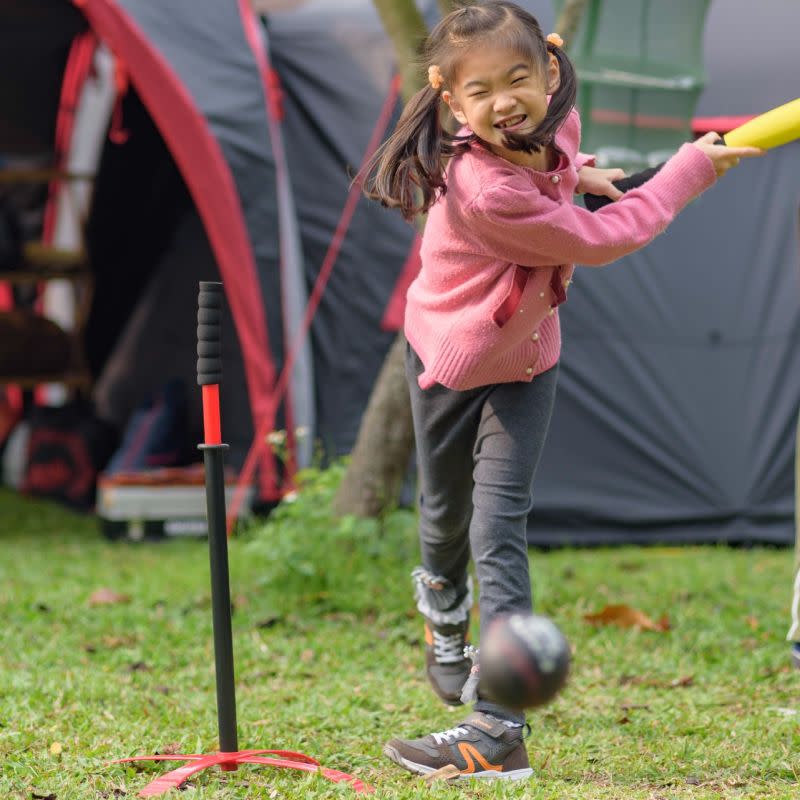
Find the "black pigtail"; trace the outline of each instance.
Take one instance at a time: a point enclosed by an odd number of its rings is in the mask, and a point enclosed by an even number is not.
[[[440,120],[441,98],[439,91],[427,84],[408,101],[393,133],[369,161],[360,174],[364,181],[364,192],[368,198],[377,200],[386,207],[398,208],[406,219],[410,220],[419,213],[424,213],[446,189],[444,174],[443,156],[452,154],[452,149],[444,140],[445,135]]]
[[[566,119],[572,109],[575,105],[577,93],[577,79],[574,66],[562,48],[547,41],[547,51],[555,55],[559,65],[560,80],[559,86],[551,98],[546,116],[539,127],[544,136],[549,136],[551,141]]]

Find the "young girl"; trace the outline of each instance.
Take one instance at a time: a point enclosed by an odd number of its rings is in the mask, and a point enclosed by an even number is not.
[[[430,83],[410,100],[395,130],[368,170],[368,194],[409,217],[428,212],[423,238],[421,271],[408,292],[404,331],[408,341],[407,366],[419,466],[421,566],[413,572],[417,606],[425,620],[427,676],[438,696],[452,706],[475,699],[464,687],[473,665],[465,653],[472,597],[467,564],[472,557],[479,586],[480,626],[482,633],[497,615],[532,609],[526,533],[534,475],[552,412],[560,350],[559,305],[566,300],[575,262],[599,267],[643,246],[668,225],[678,212],[742,157],[761,154],[757,149],[715,146],[716,133],[684,145],[646,185],[623,196],[610,182],[623,176],[622,171],[595,169],[591,157],[579,153],[580,123],[575,107],[575,74],[556,34],[545,38],[535,18],[507,0],[471,4],[450,13],[433,30],[424,49]],[[525,716],[478,696],[473,713],[455,728],[416,739],[392,739],[384,754],[411,772],[426,774],[452,764],[465,776],[519,779],[532,773],[523,739]],[[603,194],[618,200],[593,213],[572,204],[575,192]],[[440,122],[443,103],[462,128],[453,136]]]

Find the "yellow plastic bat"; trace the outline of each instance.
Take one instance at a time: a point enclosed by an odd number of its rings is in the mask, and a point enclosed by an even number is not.
[[[724,135],[724,144],[730,146],[751,146],[768,149],[783,145],[800,137],[800,97],[764,113],[733,129]]]

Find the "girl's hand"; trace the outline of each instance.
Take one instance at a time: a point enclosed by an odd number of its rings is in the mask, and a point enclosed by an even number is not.
[[[739,164],[741,158],[759,157],[765,154],[764,150],[754,147],[731,147],[714,144],[722,138],[715,132],[709,132],[692,143],[696,147],[706,154],[711,160],[718,177],[722,176],[731,168]]]
[[[587,193],[606,196],[613,200],[617,200],[623,196],[623,192],[613,185],[613,181],[625,178],[625,172],[619,168],[604,169],[587,166],[583,166],[578,171],[578,178],[577,193]]]

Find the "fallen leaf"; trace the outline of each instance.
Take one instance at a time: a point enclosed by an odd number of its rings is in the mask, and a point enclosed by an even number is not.
[[[757,630],[760,624],[758,618],[752,615],[750,615],[745,618],[745,620],[748,626],[753,630]]]
[[[130,596],[122,593],[119,593],[107,587],[104,587],[97,590],[90,595],[88,602],[90,606],[108,605],[126,603],[130,601]]]
[[[104,635],[102,639],[103,646],[109,649],[117,649],[123,647],[130,647],[134,645],[138,642],[139,637],[135,635],[123,635],[119,636],[109,635]]]
[[[670,680],[659,679],[646,676],[621,675],[618,681],[620,686],[639,685],[661,688],[681,688],[688,687],[693,685],[693,676],[684,676]],[[622,709],[627,708],[623,704]]]
[[[156,754],[167,755],[173,755],[182,753],[182,745],[178,742],[173,742],[164,746],[155,752]]]
[[[49,751],[51,755],[59,755],[63,752],[63,747],[61,743],[56,741],[50,745]]]
[[[311,662],[314,658],[314,651],[310,649],[304,649],[300,655],[300,659],[303,663],[307,663]]]
[[[42,795],[32,791],[31,796],[32,800],[57,800],[57,795],[54,793],[50,793],[46,795]]]
[[[430,785],[437,780],[442,780],[446,781],[455,779],[461,774],[458,768],[453,764],[449,764],[427,775],[424,779],[426,783]]]
[[[584,620],[594,625],[615,625],[625,628],[635,628],[659,632],[664,632],[670,629],[670,623],[665,614],[659,621],[655,622],[641,611],[624,604],[606,605],[601,611],[591,614],[584,614]]]

